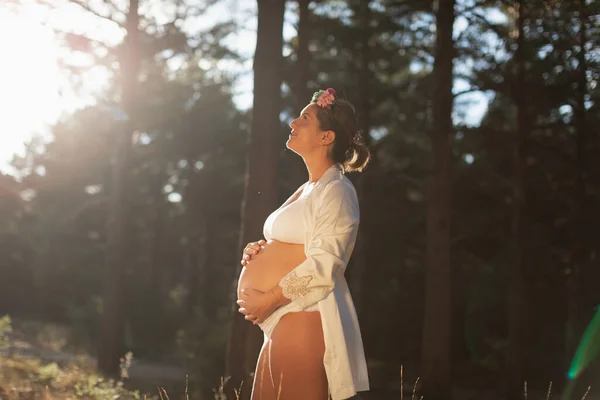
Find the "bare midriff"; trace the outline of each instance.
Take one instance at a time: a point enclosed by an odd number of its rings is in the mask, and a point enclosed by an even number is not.
[[[253,257],[242,270],[238,283],[237,293],[240,300],[244,297],[241,293],[242,288],[249,288],[258,290],[264,292],[269,290],[278,285],[281,279],[307,258],[304,252],[304,245],[287,243],[274,240],[269,240],[263,247],[258,254]]]

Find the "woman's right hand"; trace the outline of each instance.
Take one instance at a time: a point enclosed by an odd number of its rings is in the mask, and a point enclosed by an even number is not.
[[[246,266],[253,256],[257,255],[260,251],[261,251],[262,247],[266,242],[265,240],[260,240],[257,242],[252,242],[248,243],[246,247],[244,248],[241,263],[244,266]]]

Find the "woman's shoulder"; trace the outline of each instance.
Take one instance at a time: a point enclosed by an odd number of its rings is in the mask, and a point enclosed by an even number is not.
[[[350,180],[343,174],[332,176],[327,182],[323,182],[320,188],[320,196],[329,198],[342,197],[349,197],[353,199],[357,198],[356,190],[354,186]]]

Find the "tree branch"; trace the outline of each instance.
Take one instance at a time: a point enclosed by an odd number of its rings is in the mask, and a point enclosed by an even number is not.
[[[108,21],[117,24],[119,27],[124,28],[124,25],[116,20],[113,15],[112,13],[108,16],[101,14],[97,11],[92,8],[82,0],[67,0],[71,3],[77,5],[86,11],[92,14],[97,17]],[[108,2],[104,3],[108,5]]]
[[[464,6],[458,5],[457,8],[457,15],[461,15],[461,16],[466,13],[471,12],[477,9],[482,8],[488,7],[490,6],[486,6],[486,0],[481,0],[483,1],[475,2],[473,5],[469,6]]]
[[[454,96],[455,99],[463,95],[475,92],[478,92],[483,91],[481,88],[477,87],[472,87],[472,88],[462,91],[456,93]]]
[[[124,12],[118,8],[116,4],[113,1],[109,0],[104,0],[104,2],[103,2],[107,7],[111,9],[111,16],[115,16],[113,15],[119,13],[123,14]]]
[[[502,25],[500,24],[495,24],[488,21],[486,17],[476,12],[472,12],[467,16],[464,17],[468,20],[471,21],[475,20],[483,25],[483,26],[492,31],[501,39],[505,34],[501,31]]]

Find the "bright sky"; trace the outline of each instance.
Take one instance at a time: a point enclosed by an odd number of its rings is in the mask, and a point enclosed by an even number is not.
[[[76,6],[62,6],[59,10],[48,15],[48,11],[32,2],[17,14],[11,13],[5,8],[0,8],[0,52],[3,56],[3,61],[0,65],[0,172],[10,172],[9,162],[15,153],[22,153],[26,141],[36,134],[48,135],[48,127],[57,121],[61,114],[93,102],[92,92],[99,91],[107,80],[107,72],[93,69],[84,80],[86,84],[82,93],[88,94],[84,97],[75,93],[65,81],[65,75],[60,73],[57,61],[61,50],[50,25],[85,34],[110,43],[116,43],[121,40],[122,32],[116,25],[86,15]],[[254,10],[254,3],[244,0],[230,0],[210,18],[214,21],[214,16],[225,17],[238,10],[245,25],[230,42],[250,58],[254,51],[256,20],[247,18]],[[248,72],[239,81],[234,89],[237,94],[235,100],[240,108],[250,108],[252,100],[252,75]],[[465,120],[470,123],[477,123],[487,108],[487,102],[482,94],[472,94],[476,104],[471,107]],[[241,66],[224,65],[220,66],[250,72],[252,64],[250,60]],[[284,28],[284,35],[287,39],[295,33],[290,20]],[[81,65],[85,65],[86,60],[71,59]],[[454,90],[461,90],[459,81]],[[459,20],[456,28],[461,29]],[[195,20],[195,24],[204,22]]]
[[[57,86],[60,80],[58,68],[55,59],[57,50],[51,32],[47,29],[24,18],[15,18],[5,10],[0,9],[0,52],[3,56],[3,61],[0,66],[0,168],[5,168],[13,153],[21,150],[24,141],[34,132],[42,132],[46,125],[53,123],[67,106],[59,95]]]
[[[81,32],[95,29],[112,37],[114,42],[119,40],[119,31],[107,29],[96,21],[81,17],[80,11],[75,7],[64,7],[58,12],[48,14],[46,9],[30,3],[18,14],[11,13],[7,8],[0,8],[0,54],[4,55],[0,67],[0,172],[10,172],[9,163],[15,153],[22,153],[26,142],[33,136],[40,134],[48,137],[48,127],[56,122],[63,112],[70,112],[94,101],[92,93],[101,89],[106,80],[107,73],[98,69],[93,69],[87,74],[83,91],[88,94],[77,95],[66,80],[66,75],[61,73],[58,62],[61,51],[53,31],[49,26],[57,20],[69,20],[72,31]],[[70,60],[79,65],[85,65],[85,60],[73,56]],[[44,25],[42,21],[47,21],[48,25]]]

